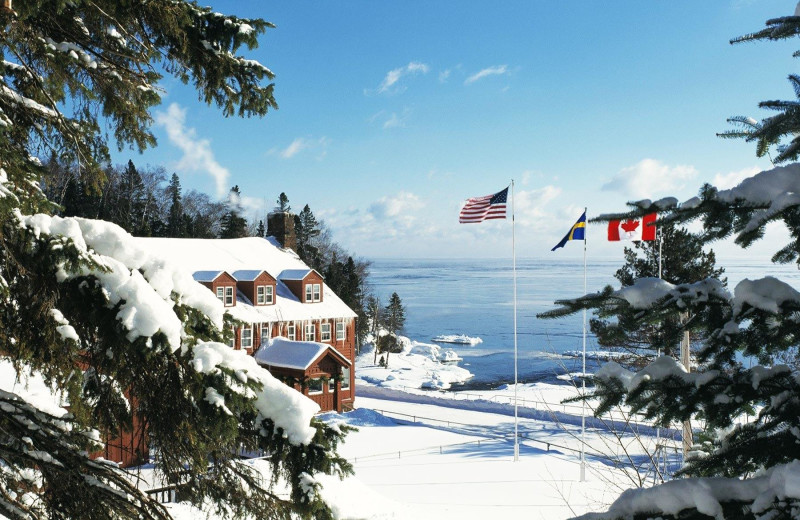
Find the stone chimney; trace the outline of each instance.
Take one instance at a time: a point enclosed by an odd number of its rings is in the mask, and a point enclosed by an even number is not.
[[[268,214],[267,219],[267,235],[275,237],[284,248],[289,248],[296,251],[297,247],[297,242],[294,224],[294,215],[289,212],[274,211]]]

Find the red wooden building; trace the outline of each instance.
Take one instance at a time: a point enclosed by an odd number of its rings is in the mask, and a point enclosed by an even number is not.
[[[256,352],[255,357],[257,362],[266,368],[274,375],[319,404],[322,410],[330,410],[343,411],[345,397],[350,397],[352,369],[352,362],[332,346],[317,342],[291,341],[285,338],[275,338]]]
[[[287,382],[319,404],[322,410],[347,410],[353,406],[355,379],[355,313],[326,285],[323,276],[302,262],[294,251],[283,247],[272,236],[266,239],[252,237],[239,239],[183,239],[139,238],[140,243],[164,258],[186,268],[198,282],[209,288],[225,306],[226,312],[243,324],[232,331],[231,348],[252,354],[277,377]],[[284,359],[293,347],[307,357],[293,358],[293,363],[283,364],[265,361],[258,355],[259,349],[270,348],[280,345],[271,355],[280,350]],[[311,350],[320,352],[318,357],[309,358]],[[271,342],[272,338],[285,340]],[[317,346],[309,350],[311,344]]]

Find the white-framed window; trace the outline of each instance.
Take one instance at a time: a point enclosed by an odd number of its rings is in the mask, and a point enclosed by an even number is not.
[[[231,337],[228,341],[227,344],[231,349],[235,348],[236,334],[236,333],[235,329],[231,329]]]
[[[341,383],[341,387],[340,385],[341,390],[348,390],[350,387],[350,373],[351,369],[348,367],[344,367],[342,370]]]
[[[305,302],[317,302],[321,301],[321,284],[305,284]]]
[[[273,303],[273,286],[269,285],[262,286],[256,286],[256,301],[257,305],[264,305]]]
[[[345,323],[342,321],[336,323],[336,339],[337,341],[344,340],[346,337],[346,332]]]
[[[313,323],[310,323],[305,325],[304,337],[305,341],[315,341],[315,327]]]
[[[216,296],[220,301],[224,303],[224,288],[222,287],[217,287],[216,290]]]
[[[232,286],[225,286],[224,289],[224,301],[223,299],[224,306],[229,307],[234,305],[233,293],[234,289]]]
[[[308,394],[313,395],[322,394],[323,390],[323,382],[321,378],[315,378],[308,381]]]
[[[252,326],[243,326],[241,334],[241,348],[252,348],[253,344],[253,335],[252,337],[253,330]]]
[[[321,323],[320,328],[320,341],[331,341],[331,327],[330,323]]]
[[[287,335],[288,339],[293,341],[296,339],[295,328],[295,324],[291,322],[288,326]]]
[[[261,336],[260,339],[261,343],[263,343],[271,338],[271,330],[272,328],[270,323],[262,323],[260,328],[260,332]]]

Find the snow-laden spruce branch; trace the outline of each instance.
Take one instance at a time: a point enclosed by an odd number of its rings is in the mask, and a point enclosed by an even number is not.
[[[596,373],[593,398],[599,400],[596,414],[622,404],[662,425],[694,418],[702,419],[703,430],[695,433],[695,444],[681,475],[695,477],[689,481],[623,494],[608,512],[586,518],[791,518],[800,498],[800,488],[785,481],[796,478],[800,451],[800,376],[794,367],[778,364],[774,360],[800,349],[800,292],[783,281],[770,276],[743,280],[729,292],[722,281],[711,278],[692,283],[672,284],[660,279],[642,278],[620,289],[610,287],[581,297],[556,301],[557,307],[541,316],[554,319],[588,309],[602,318],[625,320],[625,327],[646,326],[671,320],[678,326],[702,337],[692,373],[670,356],[661,356],[638,372],[630,372],[611,362]],[[702,239],[707,242],[732,235],[743,248],[763,236],[767,223],[783,222],[793,239],[775,254],[774,261],[785,262],[800,259],[800,164],[791,164],[760,173],[725,191],[706,184],[698,196],[679,204],[675,198],[631,202],[631,213],[599,216],[598,222],[658,211],[661,223],[681,223],[699,219],[703,224]],[[742,355],[759,361],[752,367],[742,365]]]
[[[734,236],[737,244],[745,248],[764,236],[766,225],[772,222],[781,222],[786,226],[793,240],[777,251],[773,257],[773,262],[786,263],[800,260],[800,255],[797,251],[800,237],[800,163],[793,163],[761,172],[745,180],[731,189],[720,190],[709,184],[704,185],[697,196],[680,203],[673,196],[654,201],[647,199],[627,203],[632,208],[629,212],[600,215],[589,222],[602,222],[639,216],[655,211],[659,211],[659,221],[669,223],[683,223],[699,219],[703,225],[702,239],[707,242]]]
[[[313,482],[313,472],[348,474],[350,465],[329,451],[342,435],[312,419],[319,406],[273,377],[243,351],[235,351],[221,342],[223,327],[231,326],[221,302],[183,270],[161,260],[137,246],[133,238],[115,224],[87,219],[54,217],[42,214],[24,215],[16,211],[13,224],[33,255],[51,254],[60,259],[45,274],[46,283],[62,289],[96,312],[95,324],[87,323],[71,300],[48,303],[42,309],[50,318],[32,333],[34,338],[18,337],[5,350],[14,359],[38,334],[50,335],[63,352],[63,364],[75,366],[65,374],[35,357],[27,362],[65,389],[78,382],[70,397],[75,414],[99,414],[105,430],[125,429],[134,414],[149,417],[148,430],[156,446],[156,466],[167,482],[180,486],[196,504],[210,497],[221,501],[226,492],[238,497],[233,505],[284,517],[292,511],[307,510],[325,516]],[[265,481],[253,468],[236,460],[235,453],[240,448],[265,451],[272,465],[273,481]],[[291,501],[279,497],[271,488],[281,477],[290,483]],[[5,464],[35,469],[34,461],[0,454]],[[115,509],[131,505],[126,497],[118,507],[114,494],[91,499]],[[0,422],[7,421],[16,410],[0,406]],[[147,518],[158,518],[154,514],[140,513]],[[86,367],[83,373],[74,371],[81,365]],[[203,430],[192,432],[199,425],[206,425]]]
[[[216,375],[231,373],[234,377],[223,377],[228,393],[233,392],[253,400],[260,414],[257,420],[271,420],[292,443],[308,444],[316,432],[309,424],[318,406],[277,380],[243,351],[235,351],[220,342],[192,341],[174,307],[181,305],[197,309],[219,329],[223,327],[224,307],[214,294],[195,282],[188,273],[151,255],[137,245],[126,232],[114,224],[89,219],[52,217],[47,215],[18,216],[19,225],[39,240],[44,240],[56,248],[71,248],[79,255],[76,264],[63,264],[55,274],[60,283],[75,278],[94,278],[107,298],[107,306],[115,308],[117,321],[126,331],[126,338],[132,342],[142,339],[148,347],[159,348],[189,356],[189,363],[196,373]],[[224,403],[214,402],[215,406],[225,409]],[[216,396],[223,395],[211,387]]]
[[[44,196],[39,184],[44,172],[39,156],[75,165],[81,186],[97,190],[103,183],[110,145],[140,149],[154,145],[151,110],[161,102],[160,80],[166,72],[194,86],[201,101],[218,106],[225,115],[262,116],[275,107],[271,70],[239,53],[258,46],[258,37],[273,25],[263,20],[227,16],[191,2],[176,0],[63,2],[63,1],[14,2],[14,10],[0,9],[0,325],[0,353],[19,371],[30,371],[61,391],[69,403],[71,431],[97,430],[110,437],[139,428],[149,434],[157,470],[167,484],[181,486],[181,496],[196,505],[205,504],[232,517],[289,518],[330,518],[332,513],[316,494],[315,473],[346,474],[351,466],[334,451],[344,432],[331,429],[312,418],[316,406],[273,378],[245,354],[231,351],[224,343],[225,331],[234,324],[211,293],[183,274],[136,248],[129,235],[104,222],[52,217],[58,208]],[[113,471],[113,478],[127,478],[120,469],[74,464],[86,477],[81,480],[42,470],[36,488],[13,478],[0,487],[2,514],[14,518],[161,518],[160,509],[148,497],[140,508],[136,495],[103,492],[104,471]],[[8,444],[25,453],[37,453],[64,439],[56,430],[40,428],[47,437],[28,448],[24,437],[11,437]],[[264,451],[272,472],[264,478],[234,456],[241,449]],[[27,474],[39,467],[12,450],[0,456],[0,467]],[[60,456],[85,458],[95,445],[78,437]],[[13,421],[13,408],[0,407],[0,423]],[[287,486],[288,495],[276,492],[278,481]]]

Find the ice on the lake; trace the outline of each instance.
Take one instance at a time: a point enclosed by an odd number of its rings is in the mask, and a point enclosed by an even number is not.
[[[476,345],[482,343],[482,339],[479,337],[472,337],[462,334],[456,335],[437,335],[431,340],[438,343],[447,343],[469,345]]]
[[[631,357],[631,354],[626,352],[610,351],[586,351],[586,359],[605,361],[619,360]],[[583,352],[579,350],[569,350],[561,353],[564,357],[579,358],[583,357]]]

